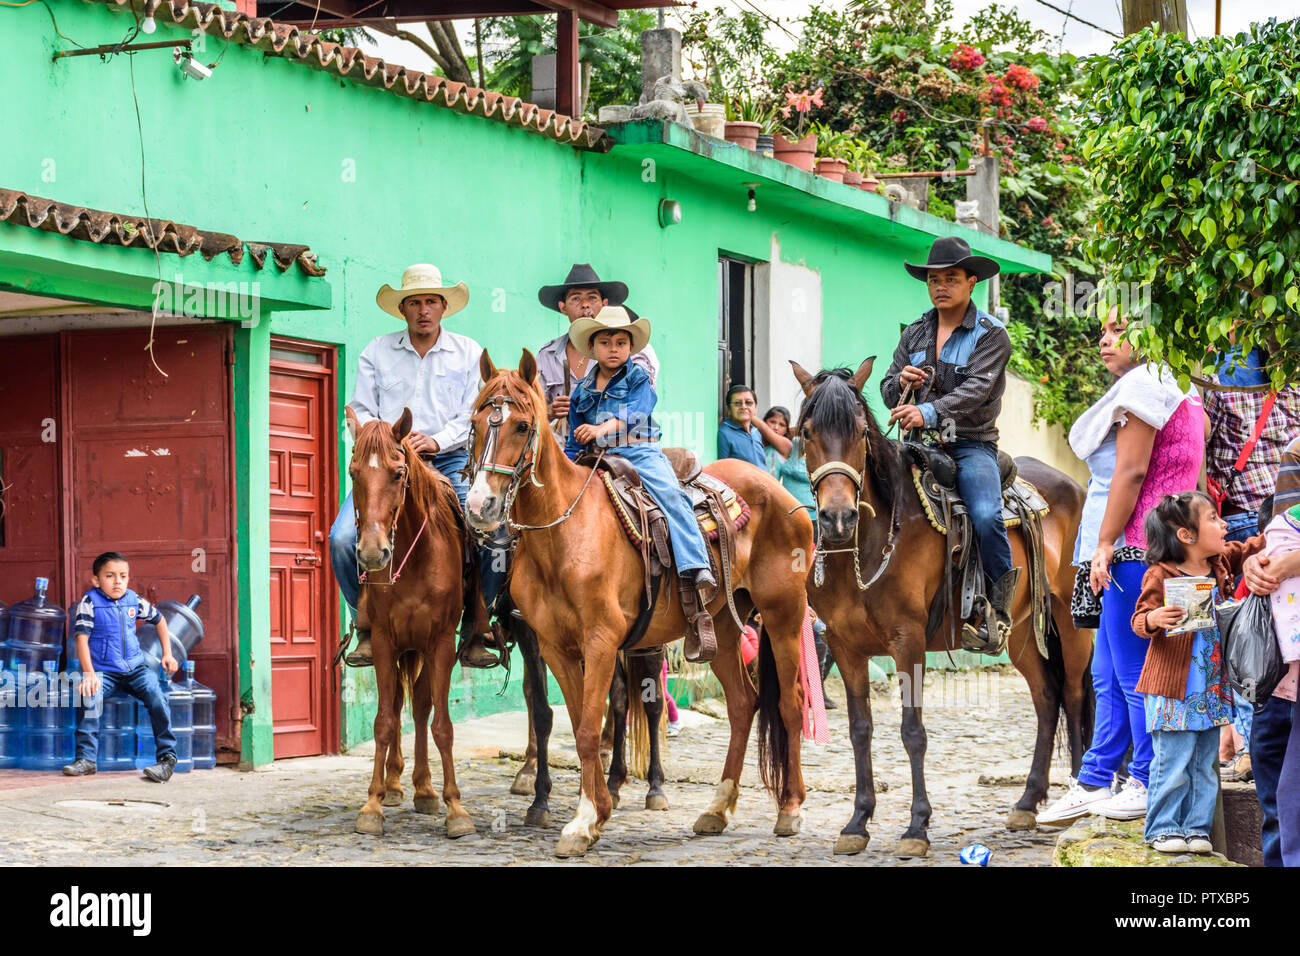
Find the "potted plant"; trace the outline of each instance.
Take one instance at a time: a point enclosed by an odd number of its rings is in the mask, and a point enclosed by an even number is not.
[[[881,165],[880,155],[863,140],[853,140],[847,150],[850,170],[846,175],[845,182],[865,191],[876,192],[880,184],[880,180],[876,178],[876,171]],[[856,172],[856,181],[850,181],[850,174]]]
[[[742,97],[733,97],[727,104],[727,118],[725,133],[726,140],[751,150],[756,150],[758,137],[770,122],[774,111],[763,106],[747,94]]]
[[[818,138],[819,156],[816,162],[815,171],[819,176],[843,183],[848,167],[848,160],[853,142],[847,134],[836,132],[827,125],[820,124],[815,128]]]
[[[807,114],[812,106],[823,106],[820,88],[814,92],[804,91],[797,93],[788,90],[785,94],[787,105],[779,111],[784,122],[774,133],[774,154],[775,158],[808,172],[812,172],[817,148],[817,133],[807,129]]]

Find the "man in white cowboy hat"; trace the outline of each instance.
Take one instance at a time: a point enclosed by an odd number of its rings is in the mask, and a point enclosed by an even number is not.
[[[590,264],[575,263],[562,283],[542,286],[537,295],[544,308],[557,310],[572,323],[579,319],[594,317],[603,307],[624,305],[628,295],[628,287],[621,281],[602,281]],[[586,353],[574,347],[566,330],[537,351],[538,371],[548,403],[548,416],[562,442],[567,436],[567,419],[570,395],[587,372],[589,359]],[[629,360],[649,373],[651,386],[656,383],[659,364],[653,348],[648,345]]]
[[[479,362],[483,349],[474,339],[442,328],[443,320],[464,308],[470,295],[464,281],[447,287],[437,266],[416,263],[405,270],[399,290],[383,284],[375,299],[381,309],[406,323],[405,330],[384,334],[372,340],[359,355],[352,400],[348,403],[361,424],[374,419],[395,422],[408,407],[413,419],[408,441],[426,463],[449,479],[463,508],[468,490],[464,477],[471,406],[480,386]],[[355,619],[360,590],[355,555],[356,531],[352,497],[350,492],[330,530],[331,565]],[[480,667],[490,655],[483,649],[484,635],[477,632],[462,648],[462,663]],[[370,666],[369,630],[359,630],[359,645],[346,659],[352,666]],[[486,621],[477,621],[475,631],[486,630]]]
[[[942,445],[957,465],[957,487],[970,515],[996,621],[967,621],[962,630],[963,647],[972,652],[998,654],[1004,649],[1011,625],[1010,610],[1021,569],[1015,568],[1003,519],[996,422],[1000,409],[1012,344],[1002,322],[976,307],[971,298],[976,284],[999,273],[997,261],[973,254],[968,243],[959,237],[941,237],[932,244],[926,264],[903,263],[910,276],[925,282],[933,307],[905,328],[880,388],[885,404],[892,409],[890,423],[898,422],[901,429],[939,429]],[[900,403],[904,392],[911,392],[911,401]]]

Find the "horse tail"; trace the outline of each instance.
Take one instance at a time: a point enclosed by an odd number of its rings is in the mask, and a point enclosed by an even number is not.
[[[763,785],[783,804],[786,796],[789,739],[780,709],[781,691],[775,659],[766,626],[760,629],[758,657],[759,670],[757,707],[758,727],[758,764]]]
[[[408,650],[401,653],[398,659],[399,677],[403,686],[406,700],[409,706],[414,707],[414,685],[422,670],[424,655],[418,651]]]
[[[1047,632],[1045,638],[1048,655],[1044,669],[1045,692],[1055,701],[1058,711],[1055,739],[1056,754],[1069,753],[1069,744],[1068,715],[1065,704],[1065,690],[1066,676],[1064,658],[1060,634],[1051,612],[1047,616]]]
[[[660,719],[657,727],[651,729],[644,699],[644,680],[654,678],[654,693],[665,693],[659,685],[659,673],[650,674],[642,662],[650,660],[660,661],[659,657],[646,658],[635,656],[627,659],[627,685],[629,728],[628,734],[629,752],[628,769],[631,775],[648,780],[651,733],[658,734],[661,749],[666,743],[666,733],[664,709],[660,709]]]

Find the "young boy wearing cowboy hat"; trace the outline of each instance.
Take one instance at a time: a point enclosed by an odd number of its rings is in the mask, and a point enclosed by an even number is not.
[[[667,517],[684,610],[693,629],[686,642],[687,660],[710,659],[716,644],[702,592],[717,587],[709,568],[708,550],[690,504],[658,442],[661,431],[651,416],[657,399],[647,371],[629,359],[646,348],[650,335],[650,320],[637,317],[623,306],[608,306],[591,318],[579,318],[570,325],[569,338],[574,347],[595,361],[572,394],[568,414],[569,436],[564,453],[574,460],[585,445],[598,444],[609,455],[623,456],[638,470],[643,486]]]
[[[425,462],[450,480],[463,508],[469,488],[462,474],[466,463],[470,410],[480,384],[479,359],[483,349],[474,339],[442,328],[443,320],[464,308],[470,295],[464,281],[446,287],[437,266],[416,263],[405,270],[399,290],[385,283],[375,296],[380,309],[404,321],[407,329],[375,337],[360,353],[351,406],[360,424],[376,419],[395,422],[408,407],[413,415],[412,429],[407,440]],[[350,491],[330,531],[331,565],[355,620],[360,589],[355,556],[356,530],[352,496]],[[475,633],[462,649],[462,662],[475,667],[496,659],[484,648],[486,620],[476,622]],[[354,666],[371,666],[369,634],[362,621],[357,649],[346,658]]]
[[[903,263],[909,274],[926,283],[933,308],[905,328],[880,387],[884,402],[893,409],[889,422],[898,422],[901,429],[938,429],[944,434],[943,445],[957,465],[957,484],[972,521],[996,619],[996,629],[987,621],[967,621],[963,629],[963,646],[975,652],[998,654],[1004,649],[1011,625],[1010,608],[1021,570],[1012,566],[1012,555],[1001,513],[1001,483],[998,461],[996,420],[1000,411],[1011,344],[1003,324],[974,305],[970,298],[977,283],[1000,273],[996,261],[973,254],[966,240],[945,236],[933,242],[925,265]],[[905,390],[910,390],[910,403],[898,404]]]

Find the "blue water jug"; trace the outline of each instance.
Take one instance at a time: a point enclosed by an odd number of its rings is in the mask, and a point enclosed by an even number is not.
[[[12,606],[9,610],[8,638],[5,655],[5,666],[11,670],[25,669],[39,674],[45,661],[58,662],[63,647],[67,618],[65,610],[45,596],[49,583],[47,578],[37,577],[35,596]]]
[[[0,666],[2,666],[2,662],[4,655],[3,651],[6,645],[8,637],[9,615],[9,607],[4,602],[0,601]]]
[[[135,699],[127,695],[117,694],[104,701],[100,722],[97,765],[100,771],[132,770],[135,766],[136,754],[136,740]]]
[[[18,699],[16,675],[12,672],[4,669],[0,661],[0,770],[18,767],[21,761],[23,744],[21,718],[22,712],[18,705]]]
[[[135,726],[136,748],[135,767],[140,768],[151,766],[156,763],[156,741],[153,731],[149,711],[143,702],[136,701],[136,722]]]
[[[25,769],[42,770],[58,770],[73,760],[75,749],[75,713],[71,683],[66,674],[62,675],[57,671],[57,661],[44,661],[42,674],[29,674],[25,704],[23,753],[19,765]]]
[[[140,646],[145,658],[145,665],[160,674],[161,686],[165,689],[171,681],[184,673],[183,669],[188,657],[185,645],[179,640],[171,639],[169,619],[169,648],[173,657],[177,661],[178,669],[170,678],[161,668],[161,642],[154,624],[142,621],[136,624],[136,631]]]
[[[215,712],[216,696],[214,691],[194,680],[195,666],[194,661],[187,661],[185,665],[183,687],[191,693],[193,700],[192,716],[193,722],[193,740],[192,745],[194,769],[211,769],[216,766],[215,749]]]
[[[175,772],[188,772],[193,769],[193,695],[183,683],[169,683],[164,685],[164,692],[167,698],[170,717],[170,728],[176,739],[176,761]]]

